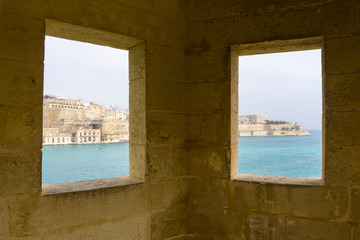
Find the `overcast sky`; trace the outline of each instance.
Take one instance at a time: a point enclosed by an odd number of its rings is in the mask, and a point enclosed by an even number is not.
[[[271,120],[297,121],[307,129],[321,130],[322,95],[321,76],[321,50],[312,50],[283,53],[243,56],[239,57],[239,114],[243,115],[254,114],[265,115]],[[44,94],[56,95],[64,98],[81,99],[96,102],[103,105],[114,105],[124,109],[128,108],[129,89],[128,80],[128,51],[62,39],[46,36],[45,49]]]
[[[128,51],[86,43],[62,39],[46,36],[45,47],[44,94],[56,95],[65,98],[69,98],[76,99],[81,98],[85,100],[92,101],[104,105],[114,105],[124,109],[128,109],[128,100],[129,96]]]
[[[254,114],[265,115],[271,120],[281,120],[294,122],[296,121],[304,126],[308,130],[321,130],[322,108],[321,50],[310,50],[284,53],[266,54],[246,56],[239,57],[239,114],[244,115]]]

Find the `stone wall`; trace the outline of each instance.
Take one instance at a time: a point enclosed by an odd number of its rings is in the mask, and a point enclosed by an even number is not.
[[[0,239],[135,239],[289,239],[360,239],[360,165],[359,112],[360,50],[360,3],[356,0],[292,0],[286,1],[264,0],[191,0],[116,0],[44,0],[24,1],[0,0],[0,71],[1,75],[0,104]],[[45,33],[56,36],[76,36],[77,40],[128,47],[130,51],[130,134],[130,177],[124,177],[65,184],[41,185],[41,153],[44,41]],[[237,54],[232,54],[231,45],[304,38],[323,37],[324,154],[323,181],[281,179],[268,177],[237,176],[237,101],[236,62]],[[132,37],[123,41],[121,36]],[[60,23],[74,24],[66,27]]]
[[[0,71],[1,75],[0,104],[0,239],[74,239],[78,240],[103,239],[181,239],[185,231],[185,165],[185,151],[182,147],[185,137],[184,91],[184,49],[185,21],[183,15],[183,4],[176,0],[138,0],[134,1],[92,0],[46,0],[24,1],[0,0]],[[73,38],[98,44],[130,47],[130,93],[135,97],[130,100],[132,132],[133,137],[130,141],[132,162],[129,177],[123,177],[68,184],[41,185],[41,157],[44,39],[46,33],[53,36]],[[122,42],[123,36],[131,37]],[[87,29],[96,29],[95,34]],[[75,24],[64,26],[60,23]],[[67,27],[71,31],[64,31]]]
[[[360,239],[360,226],[359,195],[360,189],[359,126],[356,122],[360,115],[358,98],[360,75],[360,5],[359,1],[318,0],[314,1],[301,0],[279,1],[265,0],[249,1],[215,0],[209,1],[195,0],[189,1],[187,10],[189,35],[186,48],[188,99],[193,99],[188,104],[187,172],[189,179],[187,218],[186,232],[191,235],[190,239],[352,239]],[[236,70],[232,76],[231,63],[237,61],[237,55],[232,55],[230,46],[270,41],[306,38],[323,37],[323,129],[324,145],[323,182],[293,181],[277,178],[238,176],[235,163],[237,156],[237,138],[232,134],[237,127],[237,93]]]

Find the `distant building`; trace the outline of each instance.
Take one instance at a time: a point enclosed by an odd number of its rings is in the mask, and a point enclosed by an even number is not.
[[[264,124],[266,122],[267,118],[265,115],[240,115],[239,118],[239,125],[241,121],[242,124]]]
[[[72,142],[71,139],[72,134],[70,133],[63,132],[59,132],[59,129],[57,128],[44,128],[43,131],[43,143],[48,145],[59,144],[68,144]]]
[[[237,119],[239,119],[238,132],[238,136],[242,137],[249,136],[299,136],[310,135],[308,131],[305,130],[303,126],[299,125],[296,121],[294,125],[290,122],[282,121],[276,121],[268,120],[265,115],[242,115]]]
[[[82,144],[106,142],[124,142],[129,140],[129,111],[118,109],[113,106],[102,106],[93,102],[87,102],[82,100],[64,99],[57,97],[49,96],[45,96],[43,104],[43,144]]]

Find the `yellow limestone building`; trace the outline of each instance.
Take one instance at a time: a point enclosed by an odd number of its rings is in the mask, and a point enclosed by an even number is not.
[[[101,0],[38,0],[28,1],[0,0],[0,240],[88,240],[97,239],[156,240],[161,239],[174,240],[265,239],[360,240],[360,111],[359,107],[360,55],[360,2],[356,0],[290,0],[286,1],[264,0]],[[130,92],[130,176],[72,183],[41,185],[44,39],[47,35],[82,41],[129,50]],[[237,173],[237,126],[238,120],[237,59],[240,54],[247,54],[322,48],[323,88],[323,179],[290,179],[278,177],[242,176]]]

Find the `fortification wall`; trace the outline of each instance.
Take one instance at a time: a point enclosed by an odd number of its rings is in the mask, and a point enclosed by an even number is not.
[[[167,0],[146,1],[106,0],[102,1],[84,0],[71,0],[51,1],[45,0],[23,1],[0,0],[0,72],[1,76],[0,101],[0,220],[0,239],[11,240],[29,239],[33,240],[84,239],[88,240],[113,239],[141,240],[146,239],[181,239],[185,231],[185,196],[186,192],[185,167],[185,150],[182,146],[185,138],[184,96],[185,56],[184,50],[185,26],[183,1]],[[130,176],[65,184],[41,185],[43,81],[44,55],[44,34],[120,48],[129,49],[130,69],[130,98],[131,123],[134,128],[130,130],[132,135],[130,146]],[[84,115],[79,111],[67,110],[63,113],[68,118],[80,119]],[[60,115],[60,110],[49,114]]]
[[[189,39],[186,52],[188,61],[188,99],[189,125],[187,141],[187,166],[189,175],[193,177],[189,182],[187,231],[195,239],[285,239],[289,240],[298,239],[316,240],[321,239],[360,239],[360,211],[359,207],[360,185],[360,164],[358,152],[360,146],[359,125],[355,119],[360,116],[359,106],[360,50],[359,46],[360,40],[359,1],[330,1],[326,0],[304,1],[297,0],[281,1],[249,0],[241,1],[219,0],[211,1],[195,0],[189,2]],[[238,168],[234,166],[237,161],[237,152],[238,78],[238,55],[230,50],[232,46],[248,46],[246,54],[261,54],[272,48],[270,43],[282,40],[299,39],[323,36],[323,129],[324,133],[323,150],[323,182],[304,181],[300,184],[288,179],[264,176],[252,177],[238,177]],[[286,43],[276,50],[286,50]],[[255,46],[263,46],[263,48],[255,50]]]

